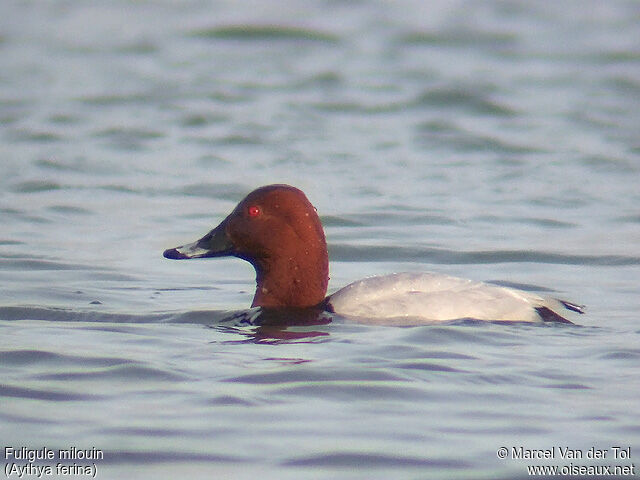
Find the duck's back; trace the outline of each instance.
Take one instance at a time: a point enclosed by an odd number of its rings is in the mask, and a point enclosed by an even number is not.
[[[524,291],[436,273],[397,273],[388,275],[368,278],[350,284],[331,295],[327,300],[332,311],[340,315],[371,321],[371,323],[415,323],[464,319],[472,319],[492,321],[511,321],[532,322],[551,321],[571,323],[559,313],[565,308],[578,307]]]

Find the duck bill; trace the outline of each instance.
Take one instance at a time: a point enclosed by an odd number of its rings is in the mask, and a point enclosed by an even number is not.
[[[203,258],[225,256],[234,255],[234,249],[233,243],[226,233],[226,224],[224,222],[197,241],[174,248],[165,250],[163,254],[165,258],[178,260],[183,259]]]

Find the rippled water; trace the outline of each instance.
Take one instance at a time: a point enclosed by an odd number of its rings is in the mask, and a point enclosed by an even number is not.
[[[99,478],[346,478],[525,478],[531,461],[497,458],[497,448],[631,448],[630,465],[640,456],[639,364],[640,192],[640,10],[636,1],[539,3],[529,2],[212,2],[200,1],[28,2],[8,0],[0,5],[0,220],[0,427],[5,447],[101,449],[105,458],[95,462]],[[249,190],[274,181],[302,187],[321,214],[330,246],[332,290],[370,274],[430,270],[549,292],[589,306],[578,326],[498,325],[468,322],[407,328],[354,325],[336,316],[330,324],[299,326],[243,326],[228,320],[229,313],[248,307],[254,287],[252,267],[236,258],[173,263],[162,258],[163,249],[193,240],[218,223]],[[575,465],[596,465],[604,462],[584,459]]]

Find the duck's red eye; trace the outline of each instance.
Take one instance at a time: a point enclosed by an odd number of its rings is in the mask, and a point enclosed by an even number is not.
[[[261,209],[257,206],[253,205],[255,206],[250,206],[247,211],[249,217],[258,217],[261,213]]]

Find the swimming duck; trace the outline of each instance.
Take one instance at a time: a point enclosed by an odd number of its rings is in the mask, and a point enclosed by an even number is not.
[[[371,323],[410,324],[463,319],[495,321],[552,322],[572,323],[560,313],[566,309],[583,314],[582,307],[568,302],[540,296],[530,292],[434,273],[399,273],[367,278],[354,282],[326,297],[329,275],[328,253],[323,227],[315,209],[302,191],[292,186],[279,184],[261,187],[249,193],[219,225],[197,241],[164,251],[164,257],[171,259],[185,259],[233,256],[249,261],[255,269],[257,286],[251,307],[278,308],[299,308],[318,307],[341,316]]]

